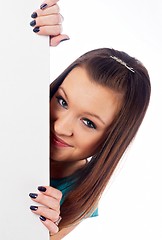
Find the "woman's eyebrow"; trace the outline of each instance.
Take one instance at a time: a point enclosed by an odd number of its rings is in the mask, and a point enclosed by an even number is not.
[[[60,86],[58,90],[61,89],[63,92],[67,100],[68,100],[68,97],[64,89],[62,89],[64,88]]]
[[[105,126],[107,124],[100,118],[101,117],[93,113],[88,112],[84,112],[84,114],[94,117],[101,121]]]

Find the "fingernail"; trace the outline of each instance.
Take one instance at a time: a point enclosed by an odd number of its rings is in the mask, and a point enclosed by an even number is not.
[[[33,12],[31,16],[33,18],[37,18],[37,16],[38,16],[36,12]]]
[[[48,189],[44,188],[46,187],[40,186],[38,188],[39,191],[44,192]]]
[[[46,8],[48,5],[45,3],[44,3],[40,6],[40,10],[41,8],[42,10]]]
[[[39,27],[36,27],[32,30],[36,33],[40,31]]]
[[[63,39],[59,42],[67,41],[65,40],[70,40],[70,38],[66,38],[68,39]]]
[[[39,220],[46,221],[46,218],[43,216],[38,217],[41,219]]]
[[[30,26],[34,27],[36,25],[36,21],[34,20],[30,22]]]
[[[30,208],[32,211],[36,211],[38,208],[38,206],[30,206]]]
[[[37,198],[38,194],[32,193],[30,193],[29,196],[34,199]]]

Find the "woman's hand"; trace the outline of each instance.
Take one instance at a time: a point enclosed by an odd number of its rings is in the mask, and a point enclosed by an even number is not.
[[[29,195],[32,199],[33,201],[38,203],[42,205],[40,206],[36,206],[34,205],[30,206],[30,210],[31,209],[33,213],[37,214],[42,222],[47,228],[49,230],[51,235],[52,235],[56,234],[59,230],[58,226],[60,219],[61,221],[60,212],[60,201],[62,197],[62,192],[52,187],[46,186],[45,187],[41,186],[37,188],[41,192],[39,193],[30,193]]]
[[[33,19],[30,23],[30,24],[33,28],[33,31],[38,34],[41,35],[51,36],[50,37],[50,46],[56,46],[62,41],[67,40],[70,38],[66,35],[65,34],[61,34],[62,32],[62,24],[63,18],[61,14],[59,12],[59,7],[57,3],[60,0],[46,0],[41,4],[40,8],[33,12],[31,16]]]

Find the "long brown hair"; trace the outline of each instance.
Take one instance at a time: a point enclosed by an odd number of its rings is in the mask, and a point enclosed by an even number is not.
[[[115,91],[123,94],[123,103],[119,112],[113,121],[107,135],[107,137],[98,153],[92,156],[91,160],[78,174],[78,180],[75,189],[69,193],[61,207],[61,212],[62,220],[60,223],[59,227],[62,228],[78,222],[92,213],[96,207],[101,196],[117,165],[123,154],[130,143],[135,136],[141,124],[146,112],[149,103],[151,90],[149,75],[143,64],[136,59],[123,52],[107,48],[102,48],[87,52],[76,60],[53,82],[52,82],[50,87],[51,93],[51,99],[60,85],[71,70],[77,66],[83,67],[89,75],[91,79],[104,86],[110,88]],[[110,56],[116,57],[126,63],[126,66],[120,63]],[[129,67],[133,68],[132,72]]]

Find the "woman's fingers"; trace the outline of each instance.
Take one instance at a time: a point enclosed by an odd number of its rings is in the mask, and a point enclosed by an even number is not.
[[[39,186],[38,189],[40,193],[30,193],[29,195],[33,201],[38,203],[42,205],[43,206],[37,206],[33,205],[29,207],[32,211],[34,213],[40,216],[41,217],[39,217],[42,222],[52,234],[54,234],[58,232],[59,230],[57,222],[59,218],[60,212],[60,201],[62,197],[62,195],[61,191],[49,186]]]
[[[49,186],[43,187],[45,186],[41,186],[37,188],[40,192],[39,194],[37,193],[30,193],[29,196],[30,196],[32,200],[45,206],[59,212],[60,207],[60,203],[62,196],[62,192],[52,187],[47,187]]]
[[[55,35],[54,36],[60,35],[62,31],[62,26],[60,25],[57,25],[53,26],[48,26],[36,27],[32,30],[39,35],[51,36]]]
[[[62,25],[63,17],[59,12],[60,10],[58,5],[57,4],[58,0],[49,0],[42,3],[39,9],[32,13],[31,17],[34,19],[30,22],[30,24],[33,28],[33,31],[39,35],[51,36],[50,37],[50,46],[56,46],[62,41],[69,40],[69,39],[68,35],[62,34]]]
[[[30,25],[35,28],[32,30],[36,33],[38,33],[40,35],[57,35],[61,34],[62,30],[62,25],[63,17],[59,14],[54,14],[50,15],[42,16],[37,17],[30,22]]]
[[[58,2],[60,0],[47,0],[43,2],[42,3],[40,7],[41,9],[45,9],[44,8],[52,6]]]
[[[40,26],[50,26],[57,25],[61,24],[62,20],[62,16],[58,14],[53,14],[55,15],[48,15],[41,17],[43,16],[38,17],[31,22],[33,22],[36,24],[33,26],[37,27],[36,26],[42,27]]]
[[[62,192],[59,190],[50,186],[40,186],[39,185],[38,190],[45,195],[52,197],[59,200],[60,201],[62,197]]]
[[[43,206],[32,206],[34,205],[30,206],[31,211],[37,215],[44,216],[45,218],[51,220],[54,224],[59,218],[59,212],[57,211],[55,211],[51,209],[47,208]]]
[[[55,14],[59,14],[60,10],[58,5],[57,4],[51,7],[49,7],[43,10],[42,9],[38,9],[31,14],[31,17],[35,19],[36,18],[42,16],[52,15]]]
[[[43,194],[30,193],[29,195],[32,199],[33,201],[45,206],[59,212],[60,206],[60,201],[57,199],[47,196]]]
[[[40,216],[40,219],[42,222],[44,224],[51,234],[51,235],[56,234],[59,230],[58,226],[54,223],[48,219],[46,219],[42,216]]]
[[[68,35],[62,34],[60,34],[60,35],[52,37],[51,35],[50,40],[50,46],[56,46],[61,42],[68,40],[69,40],[69,39]]]

